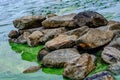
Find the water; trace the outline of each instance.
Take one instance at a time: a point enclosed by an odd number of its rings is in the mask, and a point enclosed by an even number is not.
[[[12,21],[17,18],[28,15],[43,15],[51,13],[55,13],[59,15],[61,15],[75,12],[77,13],[81,11],[87,10],[91,10],[96,11],[102,14],[108,19],[117,20],[115,21],[120,21],[120,0],[0,0],[0,80],[38,80],[63,80],[63,79],[62,75],[50,74],[45,73],[41,71],[41,70],[35,73],[28,74],[24,74],[21,72],[29,66],[38,65],[37,63],[33,62],[26,61],[21,59],[21,55],[12,50],[7,40],[8,40],[7,34],[8,34],[10,30],[15,29],[13,26]],[[116,76],[117,80],[119,80],[120,78],[120,76]]]

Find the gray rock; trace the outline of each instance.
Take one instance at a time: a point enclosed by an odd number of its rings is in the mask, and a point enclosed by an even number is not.
[[[91,76],[84,79],[85,80],[115,80],[113,76],[112,76],[110,72],[106,71],[102,71],[104,72],[99,72]]]
[[[62,27],[72,27],[72,28],[76,27],[76,24],[74,22],[73,17],[77,14],[73,13],[75,14],[71,14],[60,16],[56,16],[49,18],[42,22],[43,27],[48,28]]]
[[[94,63],[96,58],[95,57],[95,56],[85,53],[81,55],[80,58],[77,59],[77,60],[72,63],[67,65],[64,69],[63,76],[68,78],[72,80],[83,80],[88,74],[89,73],[94,69],[95,69],[95,64]]]
[[[120,62],[116,62],[118,63],[111,64],[108,69],[108,70],[117,75],[119,75],[120,73]]]
[[[102,59],[107,63],[112,64],[117,62],[120,61],[120,51],[117,49],[113,47],[105,47],[102,53]]]
[[[46,19],[44,16],[25,16],[20,18],[19,18],[13,21],[13,23],[15,27],[15,28],[20,29],[27,29],[41,27],[42,26],[41,22]]]
[[[51,52],[45,56],[44,57],[42,61],[42,64],[47,67],[55,67],[59,68],[64,67],[67,63],[71,63],[80,57],[80,55],[78,51],[76,49],[72,48],[67,48],[69,49],[62,49],[56,50]]]
[[[42,67],[38,66],[32,66],[23,71],[23,73],[32,73],[37,71]]]
[[[100,14],[96,12],[92,11],[86,11],[78,13],[74,18],[75,22],[75,23],[79,25],[80,26],[85,26],[85,25],[93,28],[94,26],[94,28],[97,27],[107,25],[108,21]]]
[[[99,47],[104,45],[110,42],[112,39],[114,35],[115,34],[111,31],[102,30],[94,29],[90,28],[92,29],[89,29],[89,31],[78,39],[77,42],[78,46],[82,47],[84,49],[91,49]]]

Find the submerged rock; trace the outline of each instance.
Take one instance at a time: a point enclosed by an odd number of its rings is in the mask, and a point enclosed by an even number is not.
[[[67,48],[69,49],[62,49],[56,50],[51,52],[45,56],[44,57],[42,63],[44,66],[49,67],[55,67],[59,68],[64,67],[67,63],[71,63],[80,57],[80,55],[78,51],[76,49],[72,48]]]
[[[94,69],[95,69],[95,63],[94,65],[95,60],[95,56],[85,53],[86,54],[82,54],[79,59],[78,59],[72,63],[67,65],[64,70],[63,75],[63,76],[68,78],[72,80],[83,80],[88,74],[89,73]]]
[[[60,16],[56,16],[49,18],[42,22],[42,24],[45,28],[49,28],[62,27],[72,27],[72,28],[76,27],[76,23],[75,25],[73,18],[76,14],[74,13],[72,14],[71,14]]]
[[[31,34],[29,36],[27,40],[28,45],[31,46],[36,46],[40,43],[40,39],[43,35],[43,33],[39,31],[36,31]]]
[[[120,73],[120,62],[116,62],[118,63],[111,64],[108,69],[108,70],[117,75],[119,75]]]
[[[102,59],[107,63],[112,64],[117,62],[120,61],[120,51],[117,49],[113,47],[105,47],[102,53]]]
[[[43,25],[40,23],[46,19],[44,16],[25,16],[20,18],[19,18],[13,21],[14,26],[16,27],[14,28],[21,29],[27,29],[41,27]]]
[[[115,34],[111,31],[102,30],[94,29],[91,28],[88,32],[79,38],[77,42],[78,44],[78,46],[82,47],[84,49],[90,49],[99,47],[104,45],[110,42],[112,39],[114,35]]]
[[[39,66],[34,66],[30,67],[23,71],[23,73],[30,73],[38,71],[41,67]]]
[[[45,47],[50,50],[54,50],[58,49],[67,48],[73,47],[75,44],[76,39],[77,41],[77,36],[75,35],[70,35],[62,34],[53,39],[45,43]]]
[[[49,52],[47,49],[43,48],[38,52],[37,59],[39,61],[43,60],[44,56],[48,54]]]
[[[8,35],[9,38],[18,38],[19,37],[19,33],[15,30],[11,30]]]
[[[79,25],[80,26],[86,26],[84,25],[94,28],[92,27],[97,27],[107,25],[108,21],[100,14],[96,12],[92,11],[85,11],[83,12],[78,13],[78,14],[74,17],[75,23]]]
[[[104,72],[100,72],[93,75],[84,79],[85,80],[115,80],[113,76],[112,76],[110,72],[106,71],[102,71]]]

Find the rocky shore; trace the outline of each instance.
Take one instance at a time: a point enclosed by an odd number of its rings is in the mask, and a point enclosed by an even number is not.
[[[41,61],[42,67],[59,68],[64,68],[63,75],[65,77],[72,80],[115,80],[113,75],[120,75],[120,26],[120,22],[114,21],[108,21],[105,17],[98,13],[93,11],[86,11],[82,12],[77,13],[79,14],[74,13],[66,15],[60,16],[59,16],[55,14],[51,14],[47,16],[25,16],[17,19],[13,21],[14,27],[18,29],[19,30],[13,30],[8,34],[9,40],[9,42],[12,42],[22,44],[27,44],[31,47],[34,47],[43,44],[45,45],[43,49],[40,50],[37,57],[38,61]],[[107,69],[103,71],[90,76],[88,76],[89,74],[90,73],[96,69],[97,60],[98,56],[95,55],[100,55],[100,58],[107,64],[109,64],[109,67]],[[24,71],[25,73],[32,72],[39,70],[40,67],[32,67],[27,70]],[[98,54],[99,51],[101,51],[101,54]]]

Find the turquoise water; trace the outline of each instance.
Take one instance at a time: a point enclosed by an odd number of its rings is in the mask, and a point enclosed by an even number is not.
[[[7,34],[8,34],[10,30],[15,29],[12,24],[12,21],[17,18],[27,15],[43,15],[51,13],[55,13],[59,15],[61,15],[75,12],[77,13],[81,11],[88,10],[93,10],[98,12],[102,14],[108,19],[110,19],[120,21],[120,0],[0,0],[0,80],[63,80],[63,79],[62,75],[50,74],[48,74],[44,72],[41,70],[35,73],[25,74],[22,73],[22,71],[30,66],[39,65],[35,62],[31,62],[27,61],[21,59],[21,54],[17,54],[16,52],[12,50],[10,44],[9,46],[8,39]],[[116,76],[117,80],[120,80],[120,76]]]

